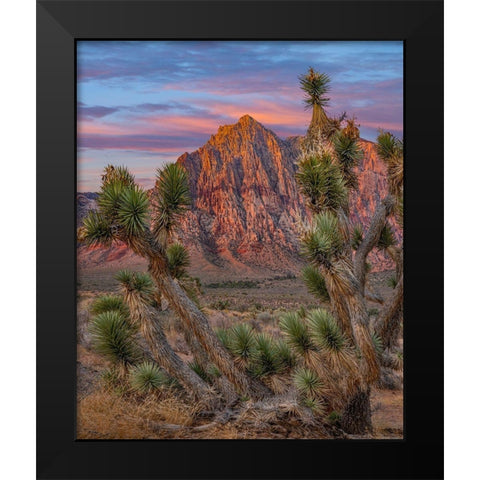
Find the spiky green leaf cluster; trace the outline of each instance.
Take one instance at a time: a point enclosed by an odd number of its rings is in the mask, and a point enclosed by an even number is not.
[[[326,210],[334,212],[347,207],[348,203],[348,189],[343,176],[340,166],[336,164],[327,152],[320,156],[314,155],[306,157],[299,162],[296,178],[301,192],[306,198],[310,209],[315,213],[319,213]]]
[[[351,245],[354,250],[357,250],[363,240],[363,228],[361,224],[357,224],[353,227],[351,235]]]
[[[357,174],[354,170],[363,156],[363,152],[357,140],[344,131],[338,131],[333,137],[333,145],[343,176],[347,188],[354,190],[358,190],[358,179]]]
[[[387,222],[384,226],[381,232],[379,239],[377,243],[377,247],[381,250],[386,250],[390,247],[396,245],[397,242],[391,225]]]
[[[186,274],[186,269],[190,264],[190,256],[188,251],[182,244],[178,243],[174,243],[169,245],[166,251],[168,266],[170,272],[174,278],[183,278]]]
[[[378,334],[374,332],[371,336],[373,345],[376,352],[379,355],[383,352],[384,348],[383,342],[381,338]]]
[[[189,361],[188,365],[200,378],[209,383],[210,379],[209,373],[204,369],[204,368],[197,360],[194,360],[190,362]]]
[[[279,327],[283,334],[285,335],[287,344],[298,354],[303,355],[316,349],[313,342],[307,325],[305,321],[301,319],[297,313],[289,312],[283,315],[279,323]]]
[[[377,151],[380,157],[387,166],[387,174],[390,192],[397,198],[402,195],[403,187],[403,141],[397,138],[389,132],[380,131],[380,132],[377,138]]]
[[[280,365],[280,369],[284,370],[288,370],[296,366],[297,360],[292,350],[289,346],[284,340],[281,339],[276,341],[275,348],[278,359]]]
[[[143,234],[149,223],[149,201],[146,192],[136,185],[133,177],[125,167],[115,167],[110,165],[105,168],[102,178],[102,185],[97,199],[98,211],[90,211],[84,220],[79,233],[79,239],[91,245],[95,244],[110,245],[113,240],[127,240]]]
[[[254,346],[251,353],[250,371],[256,376],[261,377],[276,373],[280,370],[281,366],[280,360],[274,340],[269,334],[261,333],[255,336]]]
[[[150,393],[170,383],[167,375],[159,369],[159,367],[154,363],[145,361],[131,368],[129,377],[131,385],[133,389],[142,393]]]
[[[249,324],[238,324],[233,326],[229,330],[229,341],[227,342],[229,350],[237,357],[246,360],[250,357],[255,346],[255,337],[253,329]]]
[[[114,239],[114,235],[110,224],[103,215],[101,215],[98,211],[90,210],[87,214],[83,221],[83,226],[80,227],[78,237],[79,241],[83,241],[90,246],[95,246],[99,245],[110,246]]]
[[[141,353],[135,341],[134,335],[135,331],[124,315],[117,311],[109,311],[99,314],[92,318],[89,326],[89,330],[91,334],[93,346],[99,353],[104,355],[114,362],[125,364],[133,364],[141,358]]]
[[[309,292],[323,302],[329,302],[330,300],[325,280],[317,268],[312,265],[309,265],[302,269],[302,277],[305,284]]]
[[[105,312],[112,311],[117,311],[125,316],[128,316],[129,312],[128,308],[125,304],[121,296],[117,295],[103,295],[96,298],[93,302],[91,306],[90,311],[92,315],[97,315]]]
[[[149,200],[146,192],[137,186],[125,187],[121,194],[117,213],[119,225],[125,230],[127,236],[138,236],[145,232],[146,228],[148,227],[149,217],[148,211],[149,209]]]
[[[145,299],[150,299],[154,292],[154,286],[153,281],[149,274],[144,272],[135,272],[127,270],[120,270],[115,275],[115,280],[118,281],[124,290],[130,292],[135,292],[140,295]]]
[[[157,239],[164,245],[171,234],[173,228],[177,225],[180,216],[184,214],[191,202],[187,173],[184,167],[176,163],[166,164],[162,169],[157,169],[157,176],[153,196],[153,232]]]
[[[135,182],[134,176],[128,171],[127,167],[121,166],[116,167],[110,164],[105,168],[101,178],[103,184],[107,184],[111,182],[118,182],[125,186],[134,186]]]
[[[221,343],[227,350],[231,350],[230,344],[231,340],[230,332],[226,329],[216,329],[216,334],[218,338]]]
[[[329,267],[332,258],[339,254],[343,251],[344,247],[343,239],[340,231],[337,217],[330,212],[324,212],[314,216],[310,229],[305,232],[301,241],[301,253],[307,260],[313,264]]]
[[[307,398],[314,398],[318,396],[321,392],[323,384],[320,378],[317,373],[312,370],[305,367],[298,367],[293,374],[293,378],[294,384],[301,395]]]
[[[311,107],[314,105],[318,105],[323,107],[327,106],[330,99],[327,96],[330,89],[330,79],[328,75],[324,73],[318,73],[311,66],[307,74],[299,76],[300,86],[305,93],[305,97],[304,101],[307,107]]]
[[[302,399],[302,404],[308,408],[311,409],[314,414],[318,416],[324,416],[326,413],[326,407],[324,402],[320,399],[312,397],[306,397]]]
[[[310,311],[307,318],[312,332],[312,336],[321,349],[330,352],[338,353],[342,351],[348,343],[342,331],[334,317],[325,309],[316,309]]]

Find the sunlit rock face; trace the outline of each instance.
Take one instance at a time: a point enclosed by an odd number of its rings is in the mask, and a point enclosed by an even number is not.
[[[216,134],[211,137],[206,144],[193,153],[184,153],[177,161],[188,171],[192,200],[192,207],[180,226],[179,236],[189,249],[192,256],[192,271],[199,274],[255,276],[274,273],[297,273],[304,263],[299,254],[299,221],[309,216],[295,182],[296,163],[299,153],[300,137],[291,137],[284,140],[246,114],[234,125],[221,126]],[[359,166],[359,192],[351,196],[352,221],[368,225],[377,203],[387,192],[386,170],[383,164],[377,157],[373,143],[361,140],[364,156]],[[101,262],[108,260],[122,260],[122,264],[128,263],[129,252],[120,246],[102,254],[96,249],[81,248],[81,261]],[[392,269],[392,262],[375,250],[368,258],[374,270]],[[82,206],[79,210],[79,215],[84,214],[85,206],[91,206],[92,199],[79,195]],[[395,231],[399,236],[399,228],[395,225]]]

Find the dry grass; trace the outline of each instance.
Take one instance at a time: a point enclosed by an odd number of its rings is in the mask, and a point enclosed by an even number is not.
[[[163,438],[162,429],[166,433],[192,425],[199,409],[198,405],[188,405],[172,395],[167,395],[163,397],[151,395],[145,398],[131,396],[120,396],[114,392],[103,389],[95,392],[78,401],[77,422],[77,438],[82,439],[132,439]]]

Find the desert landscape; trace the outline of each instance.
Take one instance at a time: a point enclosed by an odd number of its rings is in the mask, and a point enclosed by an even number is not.
[[[256,439],[403,438],[403,141],[386,130],[379,130],[375,141],[363,139],[355,116],[329,114],[327,94],[335,88],[329,76],[312,68],[298,74],[298,95],[312,116],[304,134],[282,137],[246,112],[232,124],[219,125],[203,146],[151,171],[155,186],[145,189],[126,166],[104,165],[99,190],[77,192],[77,415],[78,439]]]

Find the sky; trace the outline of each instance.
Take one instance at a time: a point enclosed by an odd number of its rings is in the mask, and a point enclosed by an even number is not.
[[[403,42],[233,41],[78,41],[77,46],[77,145],[78,191],[98,191],[102,170],[107,164],[125,165],[134,173],[139,184],[147,188],[152,187],[156,169],[168,162],[174,162],[183,152],[191,152],[202,146],[221,125],[232,124],[247,113],[282,138],[305,134],[312,113],[305,108],[298,78],[311,67],[331,77],[330,101],[326,113],[333,115],[346,111],[348,116],[355,115],[363,138],[374,140],[380,127],[402,137],[403,130]]]

